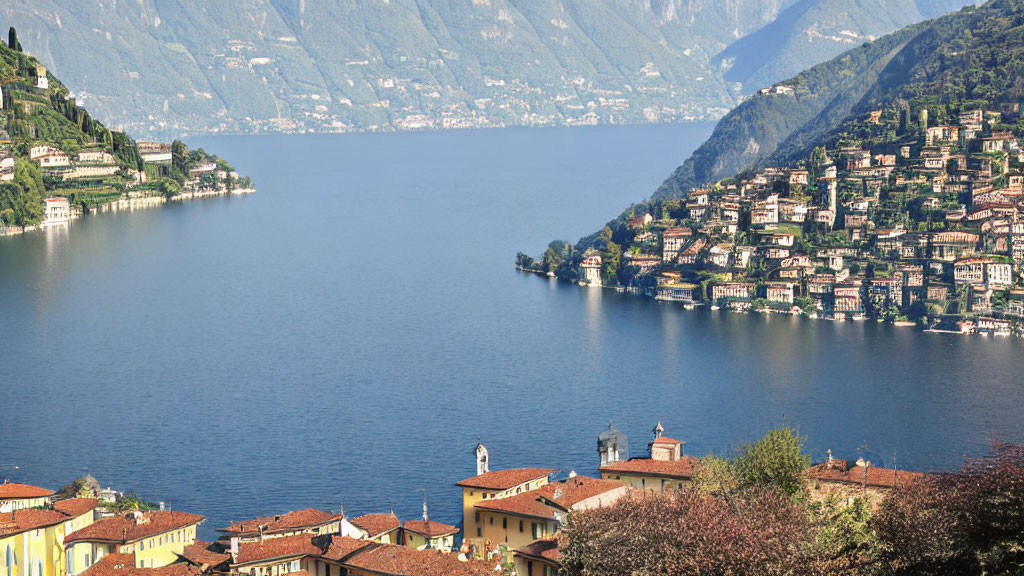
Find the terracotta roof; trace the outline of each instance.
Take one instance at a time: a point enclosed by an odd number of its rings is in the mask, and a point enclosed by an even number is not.
[[[304,509],[277,515],[261,517],[243,521],[232,522],[227,528],[219,529],[218,531],[227,533],[226,536],[249,534],[258,534],[260,525],[264,527],[264,534],[324,525],[338,518],[334,515],[317,509]]]
[[[547,539],[539,539],[524,547],[514,550],[515,555],[549,562],[553,564],[560,564],[562,556],[558,548],[557,538],[549,538]]]
[[[636,458],[604,466],[599,469],[603,473],[632,474],[642,474],[654,476],[687,479],[691,478],[695,469],[699,464],[699,460],[689,456],[682,456],[679,460],[671,461],[653,460],[649,458]]]
[[[805,471],[805,477],[816,481],[860,485],[865,484],[865,468],[857,465],[851,465],[844,459],[834,459],[830,462],[824,462],[813,466]],[[867,466],[866,484],[871,487],[892,488],[898,484],[902,486],[925,477],[923,473]]]
[[[393,514],[366,514],[350,520],[350,522],[359,528],[367,532],[369,537],[372,538],[401,527],[401,523],[397,517]]]
[[[557,470],[542,468],[520,468],[507,470],[493,471],[457,482],[456,486],[472,488],[500,490],[505,490],[533,480],[544,478]]]
[[[457,533],[458,529],[457,527],[429,520],[425,521],[421,520],[412,520],[404,522],[403,527],[406,531],[430,537],[434,537]]]
[[[200,523],[206,518],[199,515],[176,511],[150,511],[141,513],[139,520],[135,518],[130,514],[112,517],[102,518],[89,526],[72,533],[65,537],[65,542],[87,541],[130,542]]]
[[[291,536],[268,538],[261,542],[247,542],[239,544],[237,560],[233,565],[239,565],[264,562],[268,560],[307,555],[319,555],[323,551],[312,543],[312,536],[308,534],[299,534]]]
[[[53,503],[53,508],[71,517],[76,518],[94,510],[98,504],[98,499],[92,498],[72,498],[68,499],[62,500]]]
[[[474,508],[517,515],[547,519],[552,519],[559,510],[568,510],[581,501],[608,492],[624,488],[622,482],[577,476],[576,477],[548,484],[534,490],[508,497],[481,501],[475,504]]]
[[[179,563],[157,568],[136,568],[134,554],[127,554],[113,553],[103,557],[92,566],[80,573],[80,576],[197,576],[203,573],[200,569],[187,563]]]
[[[320,555],[325,558],[337,561],[342,561],[353,553],[369,546],[373,545],[372,541],[356,539],[350,537],[337,535],[332,535],[329,543],[325,551]]]
[[[45,497],[53,495],[55,491],[26,484],[10,483],[4,483],[0,485],[0,500],[19,499],[28,499]]]
[[[652,443],[655,444],[685,444],[685,442],[666,437],[659,437],[654,439]]]
[[[11,512],[0,514],[0,536],[5,536],[39,528],[43,528],[59,524],[68,520],[68,516],[56,510],[32,509],[22,509]]]
[[[375,544],[351,556],[343,565],[369,573],[391,576],[489,576],[494,574],[493,566],[477,561],[460,562],[455,555],[447,554],[432,550],[417,550],[404,546]]]
[[[219,565],[229,561],[231,557],[229,553],[220,552],[214,549],[211,543],[197,540],[192,544],[185,547],[183,551],[179,556],[196,565],[202,567],[211,567]]]

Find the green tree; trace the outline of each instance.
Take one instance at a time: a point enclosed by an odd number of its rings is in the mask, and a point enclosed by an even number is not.
[[[802,474],[811,462],[810,455],[803,452],[806,438],[799,435],[799,431],[783,423],[781,427],[771,430],[762,438],[753,443],[748,443],[741,446],[733,465],[739,483],[742,488],[751,488],[773,486],[791,495],[796,495],[803,490]]]
[[[8,47],[12,50],[20,52],[24,51],[17,37],[16,29],[13,26],[9,28],[9,32]]]

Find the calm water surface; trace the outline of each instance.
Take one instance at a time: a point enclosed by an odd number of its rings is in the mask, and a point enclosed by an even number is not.
[[[923,470],[955,467],[964,454],[979,454],[992,436],[1023,442],[1024,345],[1016,340],[929,335],[870,323],[834,323],[778,317],[685,311],[675,306],[562,284],[513,271],[516,250],[540,253],[552,237],[573,238],[592,231],[631,201],[645,197],[709,132],[709,125],[371,135],[215,138],[196,142],[228,158],[258,183],[259,193],[83,218],[67,228],[0,241],[0,477],[57,487],[88,470],[103,483],[208,516],[204,535],[232,520],[310,506],[360,513],[394,508],[404,519],[419,514],[420,488],[428,489],[433,519],[457,523],[460,497],[452,483],[473,473],[472,447],[479,435],[489,447],[494,467],[545,466],[595,474],[597,435],[612,417],[641,453],[657,420],[693,454],[725,452],[785,419],[799,426],[815,455],[852,456],[864,442],[882,463]]]

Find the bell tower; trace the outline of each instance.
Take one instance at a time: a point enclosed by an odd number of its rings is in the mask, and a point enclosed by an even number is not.
[[[489,456],[486,447],[481,443],[479,437],[477,444],[474,449],[474,453],[476,460],[477,476],[481,475],[485,473],[489,472]]]
[[[597,449],[600,460],[600,466],[607,466],[629,458],[628,451],[628,441],[626,435],[613,427],[613,423],[610,419],[607,431],[600,433],[597,442]]]

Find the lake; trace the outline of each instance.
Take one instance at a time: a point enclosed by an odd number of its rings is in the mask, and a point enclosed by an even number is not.
[[[513,270],[516,251],[538,254],[554,238],[573,239],[595,230],[633,201],[642,199],[711,132],[708,124],[315,136],[218,137],[192,141],[226,157],[256,182],[258,193],[84,217],[65,228],[0,240],[0,477],[56,488],[88,471],[106,485],[208,516],[201,537],[234,520],[312,506],[336,510],[342,502],[349,515],[393,509],[404,519],[416,518],[426,488],[433,519],[454,524],[460,520],[460,493],[452,484],[475,473],[472,449],[479,436],[489,449],[494,468],[541,466],[596,474],[596,436],[613,420],[630,437],[633,456],[642,454],[657,421],[693,455],[728,451],[785,420],[799,427],[816,458],[855,456],[864,443],[876,463],[920,470],[948,469],[986,449],[989,437],[1023,442],[1024,344],[1017,340],[930,334],[868,322],[835,323],[798,318],[684,310],[675,305],[557,282]]]

